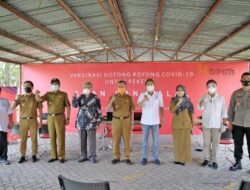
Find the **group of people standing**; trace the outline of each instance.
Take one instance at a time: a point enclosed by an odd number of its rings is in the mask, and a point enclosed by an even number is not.
[[[28,131],[30,131],[32,146],[32,162],[37,161],[37,129],[42,126],[42,102],[47,101],[48,117],[48,127],[50,139],[51,151],[49,162],[53,162],[57,160],[64,164],[65,159],[65,125],[69,125],[70,111],[71,105],[66,92],[60,91],[60,80],[56,78],[51,80],[51,91],[48,92],[41,96],[38,90],[33,93],[33,83],[30,81],[25,81],[23,85],[26,94],[17,96],[14,102],[10,105],[9,101],[0,97],[0,163],[9,164],[7,157],[7,127],[12,128],[13,124],[12,112],[18,105],[20,108],[20,117],[19,121],[20,127],[21,143],[20,148],[21,156],[18,162],[21,163],[25,161]],[[241,77],[242,87],[232,93],[228,112],[226,108],[225,98],[217,93],[217,82],[214,80],[208,80],[206,84],[207,92],[200,99],[197,106],[198,109],[203,111],[202,116],[202,127],[204,142],[204,162],[200,165],[205,166],[209,166],[215,169],[218,169],[217,156],[217,151],[221,133],[222,126],[225,125],[232,131],[235,146],[234,155],[236,161],[234,165],[230,167],[231,172],[242,169],[241,162],[243,152],[242,148],[245,134],[246,134],[249,156],[250,158],[250,72],[244,72]],[[72,107],[78,108],[78,112],[75,124],[79,135],[80,155],[78,161],[83,162],[89,160],[93,163],[97,163],[96,154],[96,130],[103,120],[100,99],[92,91],[94,85],[90,82],[85,82],[82,87],[83,90],[81,94],[75,92],[72,99]],[[160,166],[159,153],[159,128],[165,123],[163,97],[161,92],[155,90],[156,83],[152,78],[145,81],[145,91],[140,94],[136,105],[142,109],[142,116],[141,120],[142,130],[142,155],[141,164],[145,166],[148,162],[148,141],[150,130],[152,131],[153,145],[153,163]],[[184,165],[192,160],[191,147],[191,136],[194,123],[193,117],[194,109],[191,99],[187,95],[185,85],[178,85],[176,88],[176,94],[170,101],[169,111],[173,114],[172,124],[174,153],[174,163],[180,165]],[[124,144],[125,162],[131,166],[130,153],[131,118],[135,105],[131,96],[126,93],[126,81],[122,80],[117,83],[117,93],[111,96],[107,107],[113,110],[112,127],[112,132],[113,152],[114,158],[111,164],[118,164],[121,159],[120,146],[121,137]],[[37,117],[40,118],[37,122]]]

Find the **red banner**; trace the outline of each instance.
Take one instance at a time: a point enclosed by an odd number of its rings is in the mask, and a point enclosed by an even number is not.
[[[175,89],[178,84],[182,84],[186,86],[188,95],[196,108],[197,102],[200,97],[206,93],[206,82],[210,79],[215,79],[218,83],[218,90],[221,95],[225,96],[227,103],[229,102],[231,93],[233,91],[241,86],[240,77],[243,72],[248,71],[249,66],[249,62],[165,62],[148,62],[144,63],[117,63],[65,64],[45,64],[37,65],[31,64],[23,65],[23,80],[29,80],[33,81],[35,86],[34,89],[39,89],[43,93],[50,90],[50,79],[56,77],[61,80],[61,90],[65,91],[69,94],[70,102],[73,94],[77,89],[78,93],[82,91],[82,85],[84,81],[89,81],[93,82],[95,92],[100,98],[104,115],[105,115],[108,101],[111,95],[115,93],[117,80],[127,80],[127,91],[133,97],[136,104],[140,92],[145,90],[144,82],[148,78],[154,79],[156,83],[156,90],[160,90],[163,94],[165,107],[166,123],[160,130],[161,134],[171,134],[171,113],[169,113],[168,108],[170,100],[175,94]],[[75,131],[73,126],[76,116],[77,110],[72,107],[71,124],[68,128],[68,131]],[[202,114],[199,111],[195,110],[195,118]],[[140,111],[137,107],[135,111]]]

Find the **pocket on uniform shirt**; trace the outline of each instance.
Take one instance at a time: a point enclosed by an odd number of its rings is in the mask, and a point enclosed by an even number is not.
[[[247,105],[250,109],[250,96],[248,96],[247,101]]]

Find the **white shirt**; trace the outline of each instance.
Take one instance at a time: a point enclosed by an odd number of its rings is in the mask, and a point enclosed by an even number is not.
[[[10,104],[8,100],[0,97],[0,131],[7,132],[8,128],[8,114],[9,116],[12,112],[10,108]]]
[[[219,95],[216,93],[213,97],[207,94],[201,98],[198,104],[198,108],[199,110],[203,110],[202,119],[202,123],[203,127],[208,128],[221,128],[222,124],[222,119],[228,117],[225,103],[225,99],[224,97]],[[202,107],[200,107],[199,103],[203,100],[204,102],[204,106]]]
[[[164,107],[163,99],[161,91],[157,92],[154,91],[152,95],[149,95],[147,91],[146,92],[142,92],[139,96],[138,101],[138,103],[142,101],[143,100],[145,95],[148,96],[149,100],[143,103],[142,107],[142,111],[141,124],[150,125],[156,125],[160,124],[160,120],[159,109]]]

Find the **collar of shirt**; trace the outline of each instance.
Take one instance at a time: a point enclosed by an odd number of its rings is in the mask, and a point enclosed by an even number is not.
[[[59,90],[55,91],[51,91],[52,94],[57,94],[61,92],[62,91]]]
[[[150,95],[148,91],[144,91],[143,93],[143,97],[144,95],[148,95],[149,98],[153,97],[157,97],[158,96],[158,92],[154,91],[153,92],[152,96],[151,93]]]
[[[210,95],[209,93],[209,95],[211,98],[216,97],[220,96],[219,95],[217,92],[213,95]]]
[[[154,96],[156,93],[154,90],[152,94],[150,94],[147,90],[145,93],[150,96]]]
[[[25,93],[24,96],[32,96],[33,94],[32,92],[31,94]]]
[[[120,93],[116,93],[116,96],[119,97],[126,97],[128,95],[126,93],[122,95]]]

